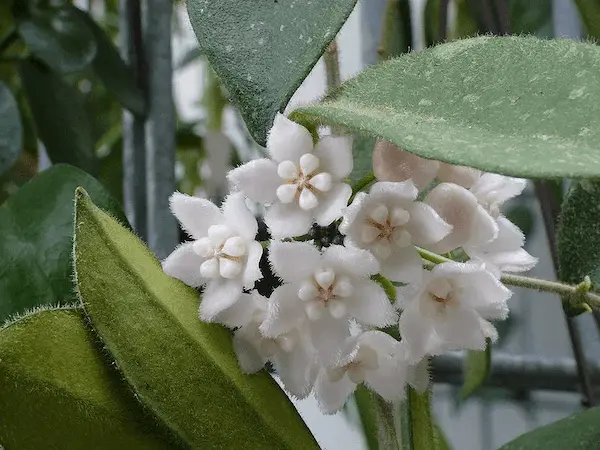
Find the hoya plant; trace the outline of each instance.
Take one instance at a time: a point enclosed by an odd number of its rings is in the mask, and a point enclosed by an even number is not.
[[[411,50],[410,1],[390,0],[383,14],[380,62],[340,85],[336,36],[355,6],[356,0],[307,1],[187,0],[187,11],[200,48],[189,58],[203,57],[211,67],[219,114],[228,103],[242,115],[249,137],[263,149],[261,158],[238,160],[225,176],[229,190],[220,201],[171,189],[165,199],[182,232],[180,242],[158,257],[146,246],[141,229],[133,228],[113,195],[97,179],[103,146],[94,146],[80,87],[92,72],[131,115],[142,118],[149,114],[139,70],[122,60],[109,33],[90,14],[68,2],[14,1],[2,11],[6,34],[0,41],[0,62],[9,66],[0,83],[0,172],[24,164],[30,141],[42,140],[53,165],[6,194],[0,213],[0,448],[11,450],[48,449],[319,449],[319,445],[290,400],[315,396],[323,415],[339,413],[352,401],[357,405],[369,449],[435,450],[451,448],[432,414],[432,361],[450,352],[465,352],[464,395],[475,392],[489,376],[492,345],[500,338],[515,286],[558,294],[571,327],[574,315],[600,312],[600,70],[600,49],[594,42],[541,38],[547,18],[536,5],[524,23],[521,10],[496,8],[496,23],[456,1],[458,18],[450,36],[446,23],[448,2],[428,2],[424,14],[442,13],[426,23],[427,50]],[[600,410],[592,408],[526,434],[503,446],[504,450],[550,448],[590,449],[600,446]],[[559,281],[528,276],[540,258],[526,249],[525,235],[505,207],[528,189],[536,189]],[[322,100],[285,111],[291,97],[323,55],[330,90]],[[593,3],[580,1],[582,16],[594,36]],[[593,392],[585,381],[580,388],[592,404]]]

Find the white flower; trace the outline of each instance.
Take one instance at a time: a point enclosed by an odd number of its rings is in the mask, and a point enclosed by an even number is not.
[[[425,159],[401,149],[395,145],[384,141],[378,141],[373,152],[373,168],[376,178],[381,181],[393,181],[397,182],[411,180],[419,190],[423,190],[436,178],[442,182],[455,183],[468,189],[475,183],[480,175],[479,170],[463,166],[458,166],[434,160]]]
[[[473,246],[482,246],[494,240],[498,235],[498,225],[494,219],[478,201],[477,197],[468,190],[456,184],[450,183],[441,183],[429,192],[423,201],[429,205],[448,223],[453,227],[451,232],[440,241],[426,246],[432,250],[441,254],[449,252],[460,247]]]
[[[508,200],[522,193],[528,183],[523,179],[513,178],[491,173],[486,173],[481,176],[469,191],[477,198],[478,203],[494,218],[498,227],[498,233],[495,239],[487,243],[477,242],[468,243],[463,246],[466,253],[472,258],[480,260],[486,263],[487,267],[499,276],[501,271],[512,272],[519,272],[528,270],[535,266],[538,260],[522,248],[525,242],[525,238],[521,230],[500,213],[501,206]]]
[[[351,172],[353,167],[351,138],[327,136],[321,139],[314,148],[311,134],[303,127],[278,113],[268,138],[267,147],[271,159],[256,159],[229,172],[229,181],[251,199],[257,202],[270,205],[265,215],[265,222],[270,229],[273,236],[279,238],[295,236],[306,234],[312,225],[314,218],[320,226],[327,226],[339,218],[351,195],[351,187],[342,182]]]
[[[267,361],[271,361],[286,389],[296,397],[304,398],[311,392],[318,369],[316,363],[315,352],[310,343],[306,326],[302,323],[297,327],[275,338],[268,338],[263,336],[259,329],[260,325],[266,316],[268,299],[254,292],[250,294],[242,294],[242,298],[235,304],[220,314],[218,318],[221,322],[234,327],[240,327],[234,332],[233,342],[234,350],[243,373],[254,373],[262,369]]]
[[[409,286],[398,288],[398,306],[404,308],[399,322],[402,339],[406,342],[410,361],[415,362],[427,355],[434,355],[446,350],[470,349],[481,350],[485,348],[486,338],[497,339],[497,334],[493,325],[485,319],[505,319],[508,313],[507,300],[513,294],[500,281],[484,268],[482,264],[449,262],[438,265],[430,272],[424,274],[422,286]]]
[[[333,363],[321,369],[315,383],[315,394],[321,409],[324,413],[329,414],[336,412],[343,406],[347,398],[355,389],[358,384],[364,383],[388,401],[394,401],[402,398],[405,391],[405,384],[408,364],[399,364],[399,360],[396,356],[396,350],[399,344],[395,339],[380,331],[368,331],[357,336],[347,338],[340,353]]]
[[[297,327],[308,318],[308,325],[313,345],[318,351],[321,360],[328,360],[334,356],[349,333],[349,319],[354,319],[361,325],[380,327],[391,325],[397,321],[397,315],[382,288],[368,277],[379,272],[379,265],[373,255],[365,250],[334,245],[321,252],[311,244],[299,242],[272,242],[269,251],[269,258],[274,271],[286,283],[274,290],[270,298],[268,316],[260,328],[264,335],[275,338]]]
[[[428,204],[414,201],[419,193],[411,180],[404,182],[380,182],[373,185],[369,194],[358,193],[352,204],[344,210],[343,221],[339,228],[340,232],[346,235],[345,245],[371,250],[380,263],[382,275],[393,281],[402,282],[413,282],[418,280],[422,272],[422,261],[414,245],[424,246],[440,241],[453,229]]]
[[[244,197],[240,193],[226,197],[221,210],[210,201],[175,192],[170,199],[171,209],[185,230],[194,240],[180,245],[162,263],[165,273],[193,287],[205,286],[200,307],[200,318],[205,321],[214,321],[220,313],[233,305],[239,298],[244,288],[249,289],[253,287],[256,280],[262,277],[259,267],[262,250],[261,244],[255,241],[257,230],[257,223],[255,218],[246,206]]]
[[[375,177],[381,181],[402,182],[400,181],[412,180],[415,186],[420,190],[426,187],[433,181],[438,171],[440,162],[433,160],[428,160],[411,153],[405,151],[393,144],[385,141],[378,141],[373,152],[373,169]]]

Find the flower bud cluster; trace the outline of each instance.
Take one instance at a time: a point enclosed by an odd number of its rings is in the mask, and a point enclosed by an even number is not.
[[[228,178],[234,190],[219,208],[209,201],[176,193],[171,198],[172,211],[193,240],[180,245],[163,263],[164,272],[194,287],[204,286],[199,312],[201,321],[220,323],[234,329],[233,344],[241,369],[248,374],[260,370],[270,360],[286,389],[300,399],[314,392],[324,413],[339,411],[358,384],[364,383],[389,402],[403,398],[406,383],[421,392],[429,384],[428,358],[448,350],[485,348],[487,339],[496,340],[497,332],[491,321],[507,318],[510,292],[499,280],[500,272],[529,270],[537,261],[523,249],[524,237],[518,228],[499,212],[502,204],[525,189],[525,181],[422,159],[385,142],[378,142],[372,158],[377,179],[367,192],[358,193],[352,198],[352,189],[346,182],[353,168],[351,138],[324,136],[314,146],[311,134],[303,127],[278,114],[267,141],[268,158],[254,160],[230,171]],[[274,273],[282,282],[267,299],[252,288],[262,276],[259,265],[264,245],[256,241],[257,223],[246,204],[246,198],[266,206],[265,222],[273,239],[268,244],[268,261]],[[443,254],[462,250],[468,261],[441,263],[431,270],[426,270],[418,250],[422,248]],[[342,234],[325,242],[311,238],[310,231],[314,224],[336,229]],[[383,277],[397,285],[395,298],[379,284]],[[400,340],[381,330],[396,326]]]

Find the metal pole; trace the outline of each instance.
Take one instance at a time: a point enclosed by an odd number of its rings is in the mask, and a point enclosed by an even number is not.
[[[128,111],[124,111],[123,120],[123,196],[125,212],[130,223],[137,234],[142,240],[147,240],[146,177],[145,148],[145,123],[144,118],[136,117]],[[142,41],[141,4],[139,0],[120,0],[119,6],[120,16],[121,42],[122,56],[131,66],[135,74],[138,85],[142,91],[146,92],[145,72],[146,72]]]
[[[175,189],[175,143],[176,123],[172,89],[172,61],[171,44],[172,0],[147,0],[144,18],[145,28],[145,52],[148,69],[148,92],[149,106],[146,127],[146,167],[148,222],[148,243],[151,250],[160,258],[166,257],[178,243],[179,233],[176,221],[169,209],[169,197]]]
[[[539,390],[579,392],[579,377],[576,363],[573,358],[549,358],[532,355],[512,355],[507,353],[495,351],[492,355],[492,362],[490,374],[483,386],[506,388],[510,390]],[[463,378],[464,357],[459,353],[450,353],[432,358],[431,370],[434,382],[456,385],[462,384]],[[593,387],[596,392],[600,391],[600,364],[589,359],[587,368]]]

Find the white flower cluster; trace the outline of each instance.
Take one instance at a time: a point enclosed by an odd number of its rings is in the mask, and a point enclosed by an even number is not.
[[[303,127],[278,114],[266,145],[271,159],[256,159],[229,172],[229,179],[234,188],[220,209],[209,201],[176,193],[171,198],[172,211],[193,240],[178,247],[163,263],[164,272],[194,287],[205,286],[200,307],[200,319],[209,322],[219,322],[235,330],[232,342],[243,372],[256,373],[270,360],[288,392],[303,399],[314,390],[323,411],[330,414],[340,409],[358,384],[364,383],[388,401],[402,399],[406,383],[423,392],[430,381],[427,372],[428,357],[453,349],[484,349],[487,339],[496,339],[496,330],[489,320],[504,319],[508,314],[507,301],[511,293],[499,280],[500,271],[523,271],[533,266],[536,260],[523,250],[524,237],[520,230],[500,213],[500,205],[525,189],[524,181],[418,158],[384,142],[378,143],[372,160],[378,181],[367,192],[359,192],[348,206],[353,191],[345,181],[353,169],[351,139],[326,135],[314,146],[311,134]],[[271,232],[268,259],[274,273],[282,282],[267,299],[251,289],[262,276],[259,265],[264,247],[256,241],[257,221],[245,204],[247,198],[266,206],[265,222]],[[306,237],[315,221],[320,227],[338,223],[344,245],[322,246]],[[470,258],[467,262],[446,262],[426,271],[417,246],[443,254],[460,249]],[[382,276],[399,286],[393,299],[378,282]],[[400,342],[380,329],[399,325]],[[428,188],[436,178],[439,183],[418,202],[419,191]]]

